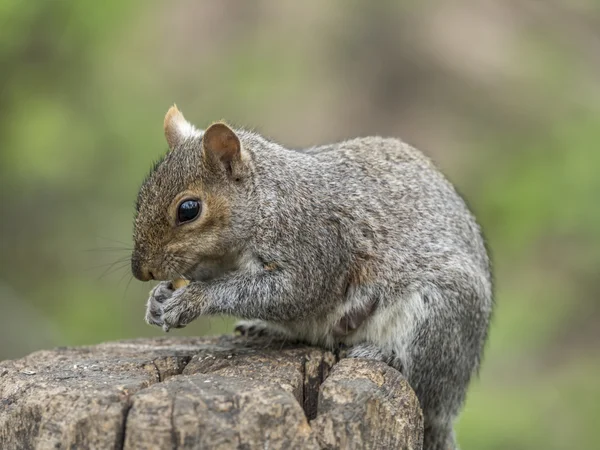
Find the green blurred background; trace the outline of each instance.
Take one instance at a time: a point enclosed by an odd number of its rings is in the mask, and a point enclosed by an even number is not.
[[[255,129],[286,145],[300,147],[368,134],[399,136],[432,156],[466,197],[485,228],[495,263],[498,305],[481,377],[474,383],[457,430],[462,449],[594,449],[600,447],[600,231],[600,4],[597,0],[441,1],[419,2],[365,1],[291,2],[227,0],[129,1],[1,0],[0,13],[0,359],[19,357],[36,349],[162,334],[143,323],[144,304],[150,285],[131,280],[128,262],[133,204],[140,183],[151,164],[166,148],[161,122],[168,107],[176,102],[187,118],[201,127],[220,118]],[[200,320],[177,334],[217,334],[231,329],[229,319]]]

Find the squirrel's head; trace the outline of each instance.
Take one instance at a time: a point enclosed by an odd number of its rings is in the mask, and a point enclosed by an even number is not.
[[[173,105],[167,113],[163,124],[169,151],[153,168],[140,189],[137,200],[134,227],[134,248],[131,261],[133,275],[144,282],[151,279],[164,280],[179,278],[195,278],[203,271],[214,270],[225,265],[232,251],[231,226],[231,212],[232,200],[246,177],[248,166],[248,158],[236,133],[224,123],[215,123],[202,132],[186,121],[177,107]]]

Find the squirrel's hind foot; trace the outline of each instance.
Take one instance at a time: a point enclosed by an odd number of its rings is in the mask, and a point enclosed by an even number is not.
[[[266,336],[270,335],[269,326],[266,322],[259,320],[243,320],[237,322],[234,328],[234,332],[242,336],[253,337],[259,337]]]
[[[281,327],[262,320],[242,320],[235,323],[234,332],[239,335],[249,337],[269,337],[279,339],[284,339],[288,340],[291,338],[290,333]]]

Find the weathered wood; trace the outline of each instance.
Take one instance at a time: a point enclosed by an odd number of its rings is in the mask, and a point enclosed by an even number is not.
[[[321,349],[236,337],[198,338],[175,338],[171,337],[107,343],[91,347],[67,348],[36,352],[22,359],[0,363],[0,449],[175,449],[421,449],[422,418],[416,397],[401,374],[383,363],[358,359],[344,359],[337,363],[333,354]]]

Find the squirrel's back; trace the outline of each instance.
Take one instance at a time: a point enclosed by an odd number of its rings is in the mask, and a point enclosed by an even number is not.
[[[397,138],[365,137],[307,149],[297,152],[281,148],[273,154],[271,149],[265,154],[257,153],[256,159],[267,158],[269,166],[269,177],[295,177],[297,182],[293,190],[304,189],[303,202],[312,197],[318,199],[315,204],[329,211],[344,214],[360,228],[376,253],[401,254],[403,259],[413,257],[420,260],[421,268],[429,259],[434,265],[439,264],[439,257],[443,256],[451,264],[459,259],[463,265],[470,265],[490,282],[489,262],[481,230],[463,199],[447,179],[423,153]],[[291,160],[291,172],[272,170],[273,161]],[[281,180],[278,185],[284,184],[286,180]]]
[[[354,139],[334,145],[330,151],[314,154],[315,158],[329,162],[332,167],[339,167],[335,177],[340,183],[340,199],[346,191],[354,195],[353,207],[370,211],[371,215],[385,225],[385,230],[396,229],[395,237],[403,252],[412,247],[423,258],[426,250],[444,252],[448,255],[459,252],[461,257],[474,260],[483,273],[489,273],[489,262],[481,230],[470,210],[451,182],[447,179],[429,158],[417,149],[398,139],[375,137]],[[361,204],[357,205],[355,200],[359,200]]]

